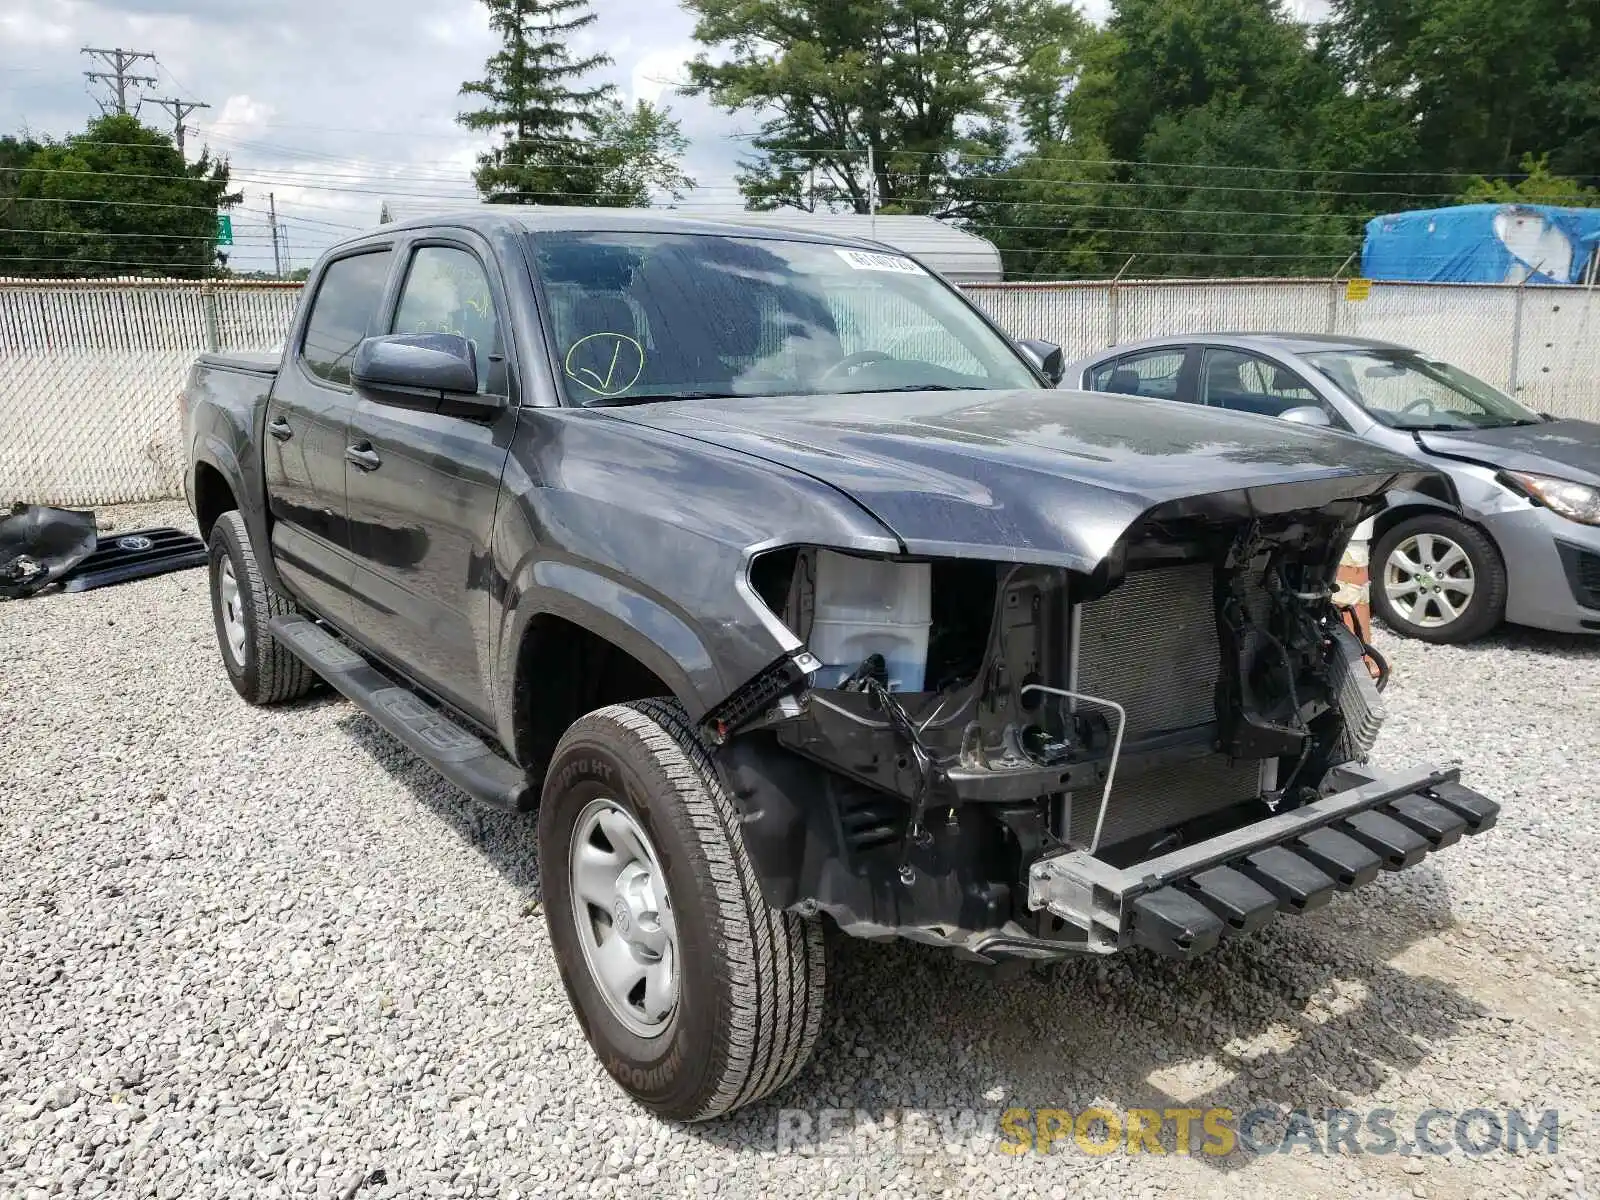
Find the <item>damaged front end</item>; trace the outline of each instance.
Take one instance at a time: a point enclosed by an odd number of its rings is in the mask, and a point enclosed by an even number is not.
[[[1134,944],[1187,958],[1229,934],[1254,931],[1278,912],[1301,912],[1494,823],[1499,807],[1460,785],[1452,769],[1381,778],[1363,765],[1385,715],[1366,652],[1332,603],[1338,559],[1353,529],[1375,507],[1370,497],[1320,496],[1315,506],[1268,511],[1234,493],[1158,506],[1129,528],[1094,569],[965,559],[864,557],[812,546],[769,550],[751,563],[750,586],[804,645],[708,713],[703,724],[742,816],[743,837],[772,906],[828,915],[855,937],[910,937],[986,961],[1111,951]]]

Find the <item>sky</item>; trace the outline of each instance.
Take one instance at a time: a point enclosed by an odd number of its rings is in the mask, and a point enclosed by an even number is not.
[[[0,131],[60,137],[79,130],[99,111],[83,71],[105,69],[79,51],[84,45],[152,51],[160,64],[139,63],[135,73],[154,75],[159,83],[138,89],[144,96],[204,100],[212,106],[188,117],[190,158],[200,142],[227,156],[246,201],[233,217],[236,245],[231,265],[241,270],[272,267],[266,194],[273,193],[293,265],[304,266],[341,234],[376,223],[382,198],[407,192],[440,198],[473,199],[470,170],[488,139],[455,126],[453,117],[467,105],[457,93],[461,82],[480,77],[484,61],[497,49],[479,0],[148,0],[7,0],[0,8]],[[730,203],[739,199],[731,181],[743,144],[737,135],[754,131],[757,122],[672,93],[686,61],[696,53],[691,18],[669,0],[596,0],[596,20],[573,47],[575,56],[604,51],[616,61],[598,74],[615,84],[622,99],[669,103],[691,144],[685,164],[702,201]],[[172,117],[147,103],[141,119],[166,130]]]
[[[470,170],[488,139],[455,126],[453,118],[466,105],[457,92],[462,81],[477,78],[496,44],[478,0],[7,0],[0,10],[0,131],[60,137],[81,129],[98,110],[85,70],[105,69],[80,51],[85,45],[151,51],[159,64],[139,63],[135,71],[158,79],[139,94],[209,102],[187,119],[191,157],[199,142],[228,157],[246,200],[233,218],[236,242],[231,263],[239,271],[272,267],[266,212],[268,192],[273,194],[292,265],[307,266],[324,247],[351,230],[375,224],[383,197],[405,193],[440,199],[473,199]],[[669,103],[691,144],[684,166],[699,185],[695,205],[737,203],[732,174],[757,119],[750,113],[726,114],[702,100],[676,96],[673,86],[696,51],[691,18],[671,0],[594,0],[596,19],[572,47],[576,56],[603,51],[615,61],[601,73],[625,99]],[[151,125],[170,128],[171,116],[148,104],[140,115]],[[1091,0],[1083,6],[1091,19],[1103,19],[1109,0]],[[1296,10],[1320,6],[1320,0],[1296,0]]]

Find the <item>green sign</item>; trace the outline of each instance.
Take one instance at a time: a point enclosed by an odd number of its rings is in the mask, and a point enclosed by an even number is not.
[[[231,216],[226,214],[217,214],[216,244],[224,246],[232,246],[234,241]]]

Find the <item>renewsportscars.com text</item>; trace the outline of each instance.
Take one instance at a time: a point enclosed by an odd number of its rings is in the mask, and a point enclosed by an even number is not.
[[[1227,1156],[1238,1151],[1258,1155],[1274,1153],[1440,1155],[1456,1150],[1472,1157],[1508,1151],[1559,1153],[1559,1112],[1479,1108],[1461,1109],[1429,1108],[1409,1116],[1389,1108],[1321,1110],[1262,1108],[1242,1112],[1226,1108],[1012,1108],[1002,1109],[781,1109],[776,1117],[775,1146],[777,1153],[824,1157],[846,1157],[896,1152],[912,1154],[989,1152],[1012,1155],[1064,1153]]]

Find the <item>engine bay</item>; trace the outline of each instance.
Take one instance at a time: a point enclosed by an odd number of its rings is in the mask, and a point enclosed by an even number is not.
[[[735,700],[708,715],[706,728],[747,817],[747,838],[766,843],[775,901],[831,911],[844,925],[975,930],[1032,921],[1020,898],[1031,865],[1048,854],[1080,850],[1122,868],[1315,801],[1337,766],[1365,758],[1383,717],[1376,653],[1351,631],[1332,602],[1339,556],[1362,510],[1343,502],[1322,509],[1225,522],[1192,515],[1142,522],[1093,575],[1036,564],[857,556],[824,548],[789,547],[756,557],[749,576],[756,594],[806,644],[808,672],[780,664]]]

